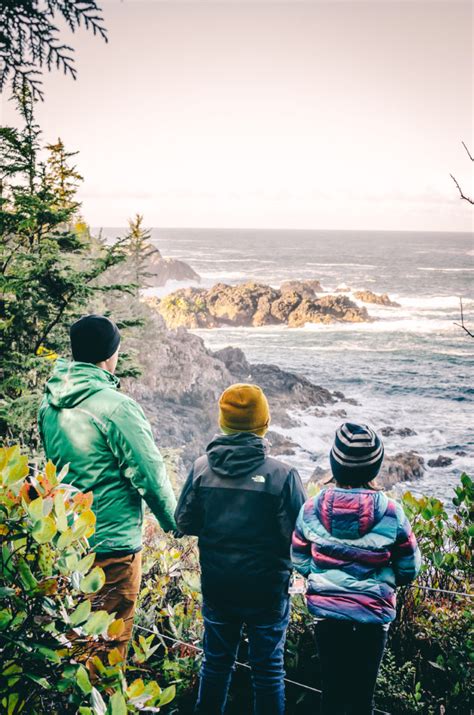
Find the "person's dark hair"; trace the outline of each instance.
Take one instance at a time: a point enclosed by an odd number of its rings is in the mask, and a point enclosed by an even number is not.
[[[326,481],[322,482],[322,486],[328,486],[332,485],[340,488],[347,489],[360,488],[375,491],[382,491],[382,487],[378,485],[375,479],[369,482],[353,484],[353,485],[345,483],[344,484],[338,483],[336,479],[332,476],[328,479]]]

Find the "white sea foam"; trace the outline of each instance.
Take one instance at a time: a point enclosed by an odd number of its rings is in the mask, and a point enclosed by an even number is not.
[[[402,307],[413,308],[420,310],[427,310],[458,309],[460,305],[460,297],[455,295],[447,296],[440,296],[420,297],[414,296],[410,297],[393,295],[393,300],[400,303]],[[474,305],[474,299],[467,298],[463,298],[463,305],[466,309],[467,306]]]
[[[373,264],[369,264],[349,262],[307,262],[306,265],[310,266],[333,267],[343,267],[366,268],[373,269],[377,267],[377,266]]]
[[[178,290],[191,287],[201,287],[199,282],[190,280],[182,281],[176,281],[169,281],[163,286],[147,288],[140,291],[140,294],[145,297],[153,297],[162,298],[167,295]]]
[[[432,272],[474,272],[474,267],[450,268],[452,267],[417,267],[417,270],[421,271]]]
[[[459,329],[454,326],[451,320],[427,320],[423,318],[401,318],[403,319],[383,320],[378,320],[373,322],[355,323],[336,323],[330,324],[306,323],[303,329],[309,331],[330,333],[331,332],[372,333],[391,333],[395,332],[408,333],[436,333],[440,332],[453,333]],[[290,330],[298,330],[298,328],[290,328]]]

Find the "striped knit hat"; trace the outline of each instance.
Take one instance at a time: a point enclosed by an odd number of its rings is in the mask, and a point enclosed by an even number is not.
[[[335,440],[330,453],[330,462],[333,475],[338,484],[355,486],[369,482],[375,478],[379,472],[384,458],[384,450],[383,443],[375,432],[369,426],[350,423],[343,423],[336,431]]]

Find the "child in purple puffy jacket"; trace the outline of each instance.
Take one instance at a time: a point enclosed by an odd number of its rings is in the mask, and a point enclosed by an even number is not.
[[[401,506],[371,484],[380,470],[384,455],[383,443],[369,426],[345,423],[338,428],[330,455],[330,460],[335,486],[323,488],[317,496],[308,500],[301,509],[293,536],[292,557],[294,567],[307,578],[306,598],[309,611],[316,617],[316,636],[320,658],[322,679],[322,715],[369,715],[373,713],[373,695],[377,676],[386,643],[388,628],[396,613],[395,587],[413,582],[420,569],[421,559],[415,537]]]

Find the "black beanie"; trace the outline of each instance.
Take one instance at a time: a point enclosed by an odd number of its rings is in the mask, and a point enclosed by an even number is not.
[[[336,481],[340,484],[354,486],[372,481],[380,471],[384,456],[384,448],[382,442],[374,430],[368,426],[351,423],[343,423],[336,432],[335,440],[330,453],[331,470]]]
[[[81,318],[74,323],[70,328],[70,337],[73,359],[77,361],[91,363],[95,364],[106,360],[112,356],[116,351],[120,343],[120,334],[118,329],[114,322],[103,316],[92,314]]]

